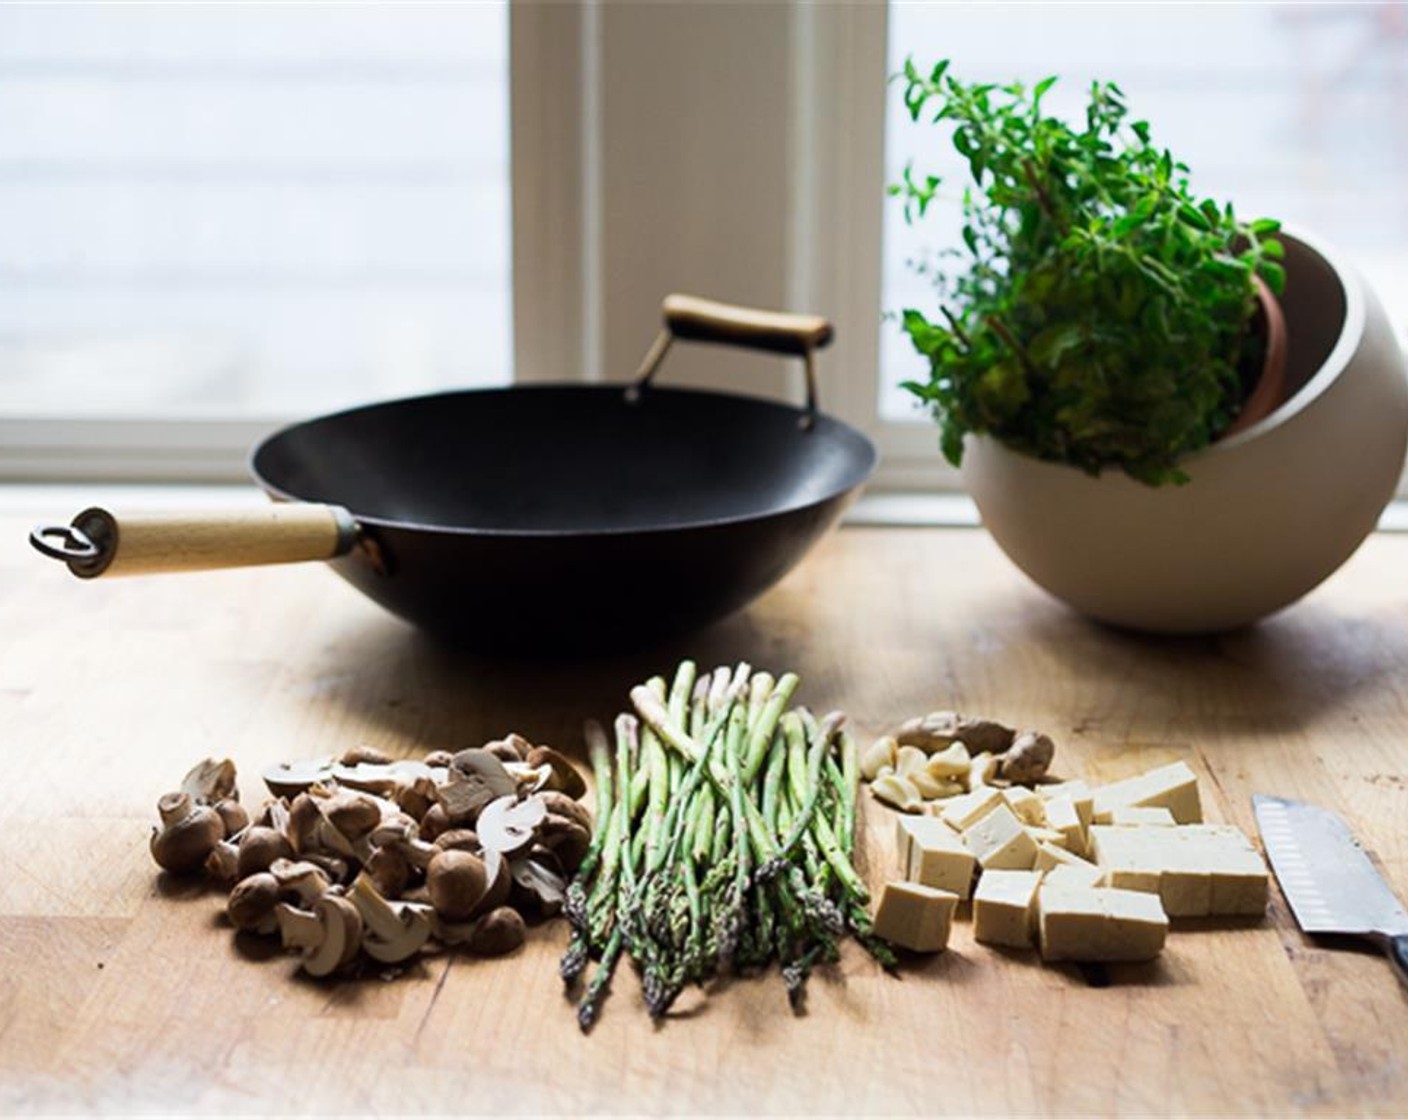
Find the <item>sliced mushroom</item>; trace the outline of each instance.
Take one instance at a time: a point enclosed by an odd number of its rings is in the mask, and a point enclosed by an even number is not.
[[[362,921],[358,909],[345,898],[325,893],[314,905],[311,911],[303,910],[281,903],[276,904],[275,913],[285,948],[295,948],[301,951],[301,968],[313,977],[325,977],[348,965],[356,956],[362,942]]]
[[[228,799],[238,801],[239,796],[236,784],[236,769],[232,759],[219,760],[208,758],[196,764],[183,778],[180,789],[191,797],[197,804],[212,805]]]
[[[365,744],[360,744],[345,751],[338,760],[341,766],[350,767],[365,763],[377,765],[383,765],[393,762],[392,757],[378,748]]]
[[[381,823],[384,816],[398,810],[388,802],[383,802],[364,792],[340,788],[328,790],[324,787],[314,787],[308,793],[334,836],[324,831],[321,836],[331,849],[341,855],[353,855],[355,842],[367,836]],[[344,851],[339,843],[339,839],[347,845]]]
[[[409,907],[396,911],[381,894],[367,875],[362,873],[352,884],[347,896],[359,912],[362,922],[362,948],[374,959],[383,963],[400,963],[417,953],[431,935],[431,922],[421,909]]]
[[[154,860],[167,871],[183,874],[201,870],[213,848],[224,839],[224,824],[211,806],[195,804],[189,793],[182,791],[164,795],[157,804],[162,826],[153,831],[149,847]]]
[[[308,861],[296,861],[285,859],[277,859],[271,865],[267,871],[276,881],[281,899],[295,898],[306,907],[311,905],[329,889],[331,881],[322,869]]]
[[[412,866],[423,871],[440,849],[418,836],[415,824],[404,819],[384,821],[368,838],[377,849],[390,849],[401,853]]]
[[[459,771],[452,771],[453,777],[447,783],[436,788],[435,797],[444,814],[446,821],[450,828],[470,827],[474,826],[482,810],[498,796],[486,782],[472,777],[462,777]]]
[[[430,767],[440,769],[447,769],[450,765],[453,756],[451,752],[444,750],[435,750],[430,752],[424,757],[423,762]]]
[[[531,795],[547,789],[556,780],[551,765],[530,766],[526,762],[504,762],[506,771],[513,777],[518,786],[518,792],[523,795]]]
[[[587,791],[585,780],[570,760],[549,746],[537,746],[530,751],[525,761],[531,766],[549,765],[552,769],[553,777],[547,788],[556,789],[575,799],[583,796]]]
[[[515,792],[516,787],[504,768],[503,761],[483,748],[469,748],[458,752],[452,756],[450,770],[452,776],[456,773],[468,778],[479,778],[499,797]]]
[[[262,774],[265,785],[275,797],[295,798],[315,784],[326,782],[331,778],[333,765],[331,758],[284,763],[268,768]]]
[[[566,896],[567,880],[540,855],[535,854],[514,859],[510,866],[513,883],[512,897],[520,898],[521,904],[546,916],[557,914],[561,909]]]
[[[538,826],[546,819],[547,809],[543,802],[533,798],[520,802],[513,797],[502,797],[486,806],[480,814],[475,828],[484,849],[496,850],[509,857],[523,851],[533,843]]]

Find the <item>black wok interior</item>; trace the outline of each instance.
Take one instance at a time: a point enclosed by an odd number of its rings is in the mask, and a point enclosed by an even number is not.
[[[268,488],[292,498],[343,505],[364,523],[391,523],[493,533],[602,533],[679,528],[764,516],[815,504],[851,490],[867,477],[874,464],[874,449],[858,432],[823,415],[809,432],[799,428],[800,410],[763,400],[701,391],[650,388],[637,401],[628,401],[622,386],[570,384],[458,392],[376,404],[299,424],[270,437],[254,454],[253,471]]]

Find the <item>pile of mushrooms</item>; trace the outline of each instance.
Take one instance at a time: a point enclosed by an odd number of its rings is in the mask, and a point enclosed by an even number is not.
[[[253,820],[240,803],[234,762],[207,758],[190,770],[179,789],[157,802],[161,823],[151,836],[151,855],[164,870],[179,875],[202,874],[230,888],[225,911],[237,931],[280,937],[285,948],[299,951],[302,970],[317,978],[366,966],[397,966],[436,946],[463,946],[474,954],[499,955],[516,950],[525,939],[525,920],[554,915],[563,907],[567,884],[591,845],[592,817],[579,800],[586,792],[585,781],[565,756],[513,734],[479,748],[428,754],[423,760],[395,759],[371,748],[358,747],[338,758],[278,765],[262,775],[271,795]]]

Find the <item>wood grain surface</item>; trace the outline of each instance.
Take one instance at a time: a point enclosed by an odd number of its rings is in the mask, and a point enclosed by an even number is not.
[[[8,779],[0,784],[0,1105],[4,1113],[824,1113],[1326,1115],[1408,1113],[1408,999],[1375,952],[1311,943],[1297,931],[1278,893],[1265,921],[1238,929],[1210,922],[1178,926],[1157,963],[1112,968],[1103,987],[1081,971],[975,945],[965,923],[946,954],[913,961],[896,980],[850,946],[839,967],[815,975],[804,1015],[791,1015],[777,976],[744,979],[686,998],[662,1026],[647,1020],[631,970],[622,969],[595,1033],[581,1037],[555,974],[565,926],[539,926],[522,952],[498,962],[451,954],[427,959],[398,978],[316,983],[297,977],[294,961],[224,925],[220,892],[158,876],[146,850],[156,800],[202,755],[228,755],[239,763],[245,800],[258,803],[263,765],[370,743],[406,756],[474,744],[512,729],[581,756],[580,722],[619,711],[629,685],[689,654],[707,665],[738,660],[802,674],[801,703],[846,709],[861,737],[933,708],[952,707],[1050,731],[1062,774],[1108,780],[1181,758],[1202,774],[1209,815],[1252,829],[1251,791],[1310,798],[1345,814],[1401,894],[1408,896],[1408,537],[1378,536],[1308,600],[1257,628],[1220,638],[1155,642],[1087,624],[1029,585],[978,530],[842,530],[754,608],[692,639],[633,656],[547,666],[469,658],[433,644],[370,604],[321,566],[82,583],[24,546],[27,524],[0,519],[0,725]],[[893,856],[889,810],[866,805],[865,863],[875,881]]]

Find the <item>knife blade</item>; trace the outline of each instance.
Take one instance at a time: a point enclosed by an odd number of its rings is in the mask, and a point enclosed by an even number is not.
[[[1307,934],[1337,934],[1365,937],[1379,944],[1393,962],[1401,978],[1408,984],[1408,913],[1342,819],[1328,809],[1287,798],[1257,794],[1251,799],[1268,860],[1300,928]]]

